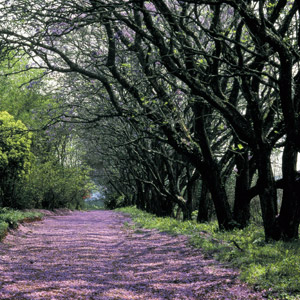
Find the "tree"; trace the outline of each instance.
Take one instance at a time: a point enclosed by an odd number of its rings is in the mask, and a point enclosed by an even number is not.
[[[30,151],[31,141],[31,135],[24,124],[20,121],[15,121],[13,116],[11,116],[8,112],[2,111],[0,114],[0,179],[1,177],[0,186],[1,206],[15,207],[15,203],[13,202],[16,182],[29,173],[31,153]]]
[[[297,64],[299,60],[297,23],[299,16],[298,2],[277,1],[235,1],[231,0],[197,1],[190,0],[178,1],[106,1],[70,3],[66,1],[45,4],[36,0],[32,0],[32,12],[27,11],[28,1],[19,0],[17,4],[3,2],[4,12],[1,16],[5,28],[0,29],[0,34],[8,48],[21,48],[32,57],[39,57],[38,65],[50,71],[67,74],[72,73],[69,77],[95,85],[95,98],[102,102],[109,101],[109,112],[102,114],[93,98],[87,103],[81,102],[84,112],[83,117],[76,115],[75,119],[87,122],[97,122],[101,117],[116,115],[139,123],[138,116],[143,115],[163,132],[163,140],[179,154],[186,157],[197,170],[211,193],[220,227],[226,229],[236,226],[228,201],[225,186],[226,177],[232,165],[225,162],[237,148],[246,161],[249,155],[253,156],[253,163],[258,172],[257,189],[259,193],[266,239],[298,238],[299,216],[299,203],[296,193],[296,155],[299,150],[299,108]],[[277,206],[276,187],[270,160],[271,151],[282,136],[285,140],[283,167],[284,196],[279,218]],[[227,129],[228,137],[217,150],[218,143],[209,133],[207,114],[213,115],[210,125],[217,124],[219,119]],[[246,170],[239,185],[250,188],[251,170],[237,159],[237,166]],[[247,203],[240,202],[234,214],[239,215],[240,208],[247,212]],[[78,101],[68,86],[68,92]],[[22,36],[19,26],[27,33]],[[251,193],[249,188],[247,199]]]
[[[1,67],[1,75],[9,73],[12,75],[0,77],[0,109],[10,111],[10,121],[14,120],[13,116],[22,120],[17,122],[17,129],[6,128],[5,137],[11,137],[15,144],[9,143],[19,154],[24,156],[15,146],[21,147],[23,140],[21,140],[22,132],[30,137],[30,151],[26,153],[28,161],[26,168],[26,176],[20,176],[12,169],[11,162],[1,169],[2,176],[1,203],[6,206],[12,206],[16,208],[31,208],[36,207],[43,208],[68,207],[79,208],[84,206],[84,198],[93,186],[89,177],[90,169],[82,163],[82,153],[80,149],[74,126],[60,122],[49,126],[50,121],[55,122],[55,116],[59,110],[59,99],[45,91],[41,90],[41,81],[40,77],[44,75],[44,71],[33,69],[25,65],[29,64],[28,58],[22,57],[20,63],[16,58],[10,60],[11,68]],[[43,85],[50,85],[50,80],[43,81]],[[12,155],[5,150],[9,158],[12,162]],[[21,133],[20,124],[24,127]],[[5,120],[9,118],[5,114]],[[1,137],[4,138],[4,132]]]

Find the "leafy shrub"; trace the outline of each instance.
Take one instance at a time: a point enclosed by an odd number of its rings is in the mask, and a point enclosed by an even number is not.
[[[9,225],[5,222],[4,221],[0,221],[0,241],[4,238],[7,232],[8,226]]]
[[[89,175],[89,169],[83,166],[74,167],[62,166],[51,160],[43,163],[35,162],[30,174],[30,177],[26,178],[19,186],[19,189],[17,193],[19,195],[18,208],[44,208],[48,209],[61,208],[63,207],[73,209],[81,209],[85,207],[84,199],[86,195],[91,188],[91,181]]]
[[[17,228],[19,224],[25,221],[31,221],[42,218],[42,214],[38,213],[30,212],[23,212],[18,210],[14,210],[5,208],[0,209],[0,222],[3,223],[8,224],[4,226],[14,229],[16,229]]]
[[[109,209],[113,209],[120,208],[125,206],[125,196],[123,195],[113,194],[109,194],[111,195],[106,195],[106,198],[104,200],[104,204],[105,208]]]
[[[15,121],[14,117],[4,110],[0,114],[0,196],[2,199],[2,206],[15,206],[13,199],[15,184],[26,174],[27,174],[30,168],[30,162],[31,154],[30,150],[31,144],[31,135],[24,124],[20,121]]]
[[[99,210],[104,208],[104,204],[102,200],[98,200],[99,199],[95,200],[89,200],[85,202],[85,208],[89,210]]]

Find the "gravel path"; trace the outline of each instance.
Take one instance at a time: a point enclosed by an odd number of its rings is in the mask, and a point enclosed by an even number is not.
[[[69,299],[106,300],[118,299],[143,300],[176,299],[180,300],[209,299],[238,299],[265,299],[258,293],[250,290],[236,279],[238,273],[231,269],[224,268],[213,260],[204,259],[200,251],[186,246],[186,237],[174,237],[151,230],[144,230],[134,231],[124,227],[123,223],[130,220],[122,214],[110,211],[94,211],[92,212],[77,212],[64,216],[47,217],[43,222],[31,223],[8,235],[0,245],[0,299]]]

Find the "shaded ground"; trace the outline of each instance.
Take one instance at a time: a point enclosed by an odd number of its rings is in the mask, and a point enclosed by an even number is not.
[[[172,299],[184,300],[203,299],[264,299],[259,293],[250,290],[236,279],[237,274],[234,270],[224,268],[213,260],[205,260],[199,251],[185,246],[186,242],[186,237],[174,237],[151,230],[133,231],[129,229],[125,229],[123,223],[130,220],[119,213],[108,211],[95,211],[91,212],[77,212],[64,216],[47,217],[44,221],[21,226],[19,230],[7,236],[5,240],[0,245],[0,299],[69,299],[110,300],[115,299],[130,300],[141,299],[145,300]]]

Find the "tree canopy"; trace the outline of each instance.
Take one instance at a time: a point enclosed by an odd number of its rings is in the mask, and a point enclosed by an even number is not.
[[[62,100],[62,109],[57,113],[62,119],[72,121],[89,130],[97,149],[109,153],[109,165],[105,164],[105,170],[111,172],[106,181],[117,193],[131,199],[133,194],[138,195],[137,203],[149,211],[154,204],[170,215],[177,204],[188,218],[193,205],[189,204],[201,182],[203,193],[198,211],[205,210],[210,193],[220,228],[229,229],[248,225],[250,214],[250,201],[255,195],[259,195],[266,239],[297,239],[300,219],[299,176],[297,169],[297,155],[300,151],[299,60],[299,5],[297,1],[275,0],[261,1],[205,0],[201,1],[185,0],[120,1],[116,0],[60,1],[19,0],[11,2],[2,0],[0,4],[3,8],[0,15],[1,55],[9,60],[12,52],[16,59],[26,55],[32,59],[23,70],[44,69],[42,76],[56,76],[55,84],[47,88],[60,92],[55,95]],[[272,169],[271,156],[273,149],[283,148],[282,179],[276,183]],[[226,183],[236,169],[234,205],[230,203]],[[283,188],[283,199],[279,208],[276,189]],[[146,193],[152,200],[144,198]]]

